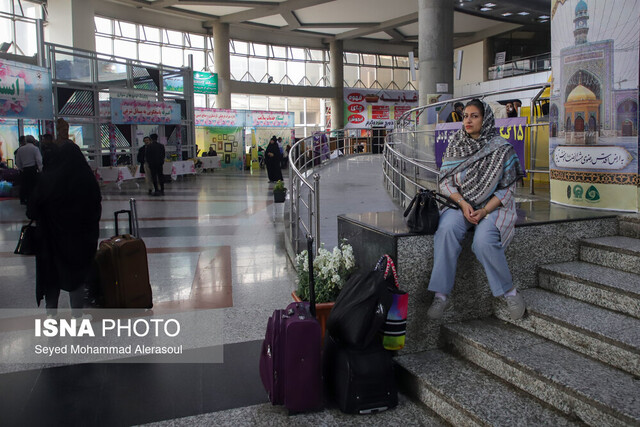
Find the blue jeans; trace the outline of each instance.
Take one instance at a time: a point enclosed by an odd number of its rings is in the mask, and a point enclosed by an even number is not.
[[[438,228],[434,237],[434,264],[428,288],[431,291],[449,295],[453,289],[458,257],[462,249],[461,244],[468,230],[474,226],[465,219],[461,210],[447,209],[440,217]],[[475,228],[472,250],[484,268],[493,296],[500,296],[514,287],[501,242],[500,232],[495,225],[495,219],[498,214],[497,210],[481,220]]]

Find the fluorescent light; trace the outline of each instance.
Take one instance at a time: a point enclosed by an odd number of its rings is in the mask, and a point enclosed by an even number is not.
[[[524,16],[529,15],[529,12],[521,11],[523,12],[518,12],[518,15]]]
[[[505,17],[510,16],[514,13],[511,12],[507,12],[500,14]]]
[[[542,15],[537,18],[541,19],[549,19],[549,16],[547,15]]]
[[[493,10],[492,9],[488,7],[484,7],[480,8],[480,11],[484,12],[489,11]]]
[[[495,3],[486,3],[482,5],[485,7],[490,8],[497,6],[496,5]]]

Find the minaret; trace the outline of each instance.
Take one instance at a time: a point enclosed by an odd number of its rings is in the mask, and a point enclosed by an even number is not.
[[[584,0],[580,0],[576,7],[575,12],[574,24],[575,26],[574,30],[575,44],[578,45],[587,43],[588,24],[587,22],[589,18],[588,13],[588,8],[586,3]]]

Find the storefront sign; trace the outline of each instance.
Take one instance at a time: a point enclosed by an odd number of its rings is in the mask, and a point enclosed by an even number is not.
[[[4,117],[28,119],[53,119],[53,111],[51,77],[48,69],[0,59],[0,117]]]
[[[527,129],[526,127],[527,117],[516,117],[518,118],[496,119],[495,122],[501,136],[512,144],[523,168],[525,164],[525,157],[524,153],[525,147],[525,137]],[[436,139],[435,147],[436,163],[439,169],[442,163],[442,158],[451,138],[462,126],[462,122],[452,122],[448,123],[441,123],[436,126],[436,131],[435,135]]]
[[[295,114],[291,112],[256,111],[246,111],[246,120],[247,126],[260,127],[294,127],[295,121]]]
[[[556,166],[560,168],[602,170],[619,170],[623,169],[633,161],[633,155],[623,147],[609,146],[557,146],[553,152],[553,158]]]
[[[374,127],[378,127],[393,128],[397,119],[399,119],[407,111],[418,106],[418,95],[416,91],[391,90],[361,89],[357,89],[349,88],[344,90],[345,129],[368,129]]]
[[[242,110],[212,109],[200,108],[195,108],[195,126],[220,127],[240,127],[244,126],[245,120],[245,112]]]
[[[194,84],[194,92],[202,94],[211,94],[218,95],[218,73],[200,72],[193,72]]]
[[[131,99],[111,98],[111,122],[115,124],[181,124],[181,109],[179,104],[175,102],[145,101],[141,100]]]

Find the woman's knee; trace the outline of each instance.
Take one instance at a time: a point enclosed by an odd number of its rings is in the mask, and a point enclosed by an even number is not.
[[[484,237],[480,237],[480,238],[476,235],[472,243],[472,250],[474,254],[479,255],[484,255],[489,254],[494,251],[501,247],[500,242],[495,240]]]

